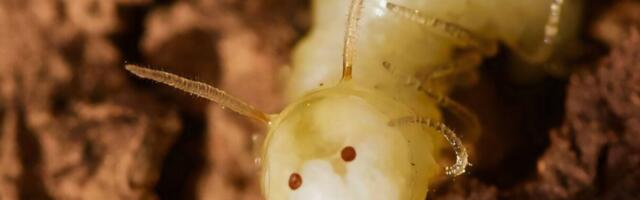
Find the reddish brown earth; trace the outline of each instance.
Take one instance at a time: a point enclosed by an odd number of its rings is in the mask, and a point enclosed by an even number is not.
[[[264,133],[260,126],[205,101],[130,75],[122,68],[125,62],[142,63],[216,85],[268,112],[276,112],[283,107],[280,88],[291,48],[309,27],[309,6],[307,1],[281,0],[244,1],[236,0],[195,0],[191,1],[151,0],[2,0],[0,6],[0,199],[260,199],[252,136]],[[430,191],[430,199],[637,199],[640,194],[640,73],[640,3],[629,1],[610,3],[590,1],[586,5],[583,57],[565,62],[573,72],[567,77],[550,77],[538,83],[524,85],[515,83],[507,78],[498,58],[486,61],[479,84],[457,91],[454,96],[480,115],[485,132],[476,145],[471,172],[463,177],[445,181]]]

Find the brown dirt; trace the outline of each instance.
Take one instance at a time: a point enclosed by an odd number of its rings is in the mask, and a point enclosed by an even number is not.
[[[252,135],[263,132],[260,126],[207,102],[129,75],[122,69],[125,62],[143,63],[218,86],[263,110],[275,112],[282,108],[281,91],[282,70],[287,63],[291,48],[308,28],[308,2],[291,0],[242,1],[238,0],[196,0],[190,1],[152,0],[5,0],[0,2],[0,60],[0,199],[261,199],[257,180]],[[640,195],[640,88],[640,3],[628,1],[607,4],[589,0],[585,37],[588,58],[568,64],[577,70],[568,78],[549,78],[538,84],[518,85],[507,78],[498,58],[487,61],[480,84],[458,91],[455,96],[478,113],[486,131],[475,146],[474,166],[468,175],[447,181],[430,191],[430,199],[633,199]]]

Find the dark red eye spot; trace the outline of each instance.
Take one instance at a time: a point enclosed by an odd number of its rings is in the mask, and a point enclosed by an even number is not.
[[[289,182],[288,184],[290,188],[290,189],[295,190],[299,188],[302,184],[302,177],[297,173],[292,173],[289,178]]]
[[[341,156],[344,161],[348,162],[353,161],[356,157],[356,153],[355,149],[351,146],[346,146],[348,147],[343,148],[341,152]]]

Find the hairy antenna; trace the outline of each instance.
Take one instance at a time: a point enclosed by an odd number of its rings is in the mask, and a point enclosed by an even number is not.
[[[270,121],[269,117],[265,113],[260,111],[240,100],[227,94],[223,91],[207,84],[200,82],[191,80],[166,72],[145,68],[131,64],[125,64],[125,69],[142,78],[149,79],[162,83],[195,95],[215,102],[224,107],[226,107],[242,115],[253,118],[268,124]]]
[[[473,141],[479,136],[482,129],[481,124],[477,116],[466,107],[455,101],[443,95],[440,95],[430,89],[427,88],[422,90],[425,94],[431,98],[435,99],[439,105],[450,111],[457,117],[465,123],[468,127],[468,132],[464,135],[467,136],[467,141]]]
[[[544,30],[544,35],[542,43],[535,51],[531,52],[526,52],[519,48],[513,48],[516,54],[518,54],[521,58],[530,63],[539,63],[543,62],[550,57],[553,52],[553,46],[556,42],[558,33],[558,28],[560,21],[560,17],[562,14],[562,8],[565,0],[553,0],[550,5],[550,12],[545,25]]]
[[[493,51],[495,51],[495,47],[494,47],[486,41],[470,31],[454,23],[449,22],[435,17],[428,16],[417,10],[405,7],[391,3],[387,2],[386,4],[386,8],[396,15],[414,22],[424,26],[432,28],[434,30],[439,31],[451,37],[459,40],[463,42],[468,45],[483,48],[487,51],[487,54],[492,54]]]
[[[399,80],[405,80],[407,85],[423,92],[430,98],[435,99],[438,105],[450,111],[461,120],[469,127],[469,131],[466,135],[470,137],[472,141],[478,137],[482,128],[479,119],[469,109],[457,102],[443,95],[437,93],[428,87],[423,87],[423,81],[413,76],[408,75],[395,72],[395,70],[389,62],[383,62],[383,67],[389,72],[397,76]],[[474,65],[462,64],[462,68],[454,69],[450,67],[436,71],[425,78],[428,80],[434,78],[439,78],[458,71],[459,70],[470,70],[473,68],[464,68],[464,66],[472,66]],[[461,61],[466,62],[477,62],[473,60],[463,58]]]
[[[391,120],[388,124],[391,126],[397,126],[407,124],[420,124],[430,128],[434,129],[443,135],[448,142],[452,147],[456,155],[456,160],[455,164],[451,166],[445,167],[446,174],[450,176],[457,176],[466,172],[466,168],[469,164],[468,159],[468,154],[460,139],[456,135],[454,132],[443,123],[435,121],[429,118],[422,117],[416,116],[409,116]]]
[[[352,70],[353,60],[355,52],[355,47],[358,22],[361,16],[363,0],[353,0],[350,7],[347,22],[347,27],[345,35],[343,51],[343,69],[342,80],[345,81],[352,79]]]

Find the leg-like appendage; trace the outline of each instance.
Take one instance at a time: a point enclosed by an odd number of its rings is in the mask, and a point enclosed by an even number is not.
[[[459,74],[473,70],[481,63],[482,59],[482,55],[471,52],[460,56],[456,58],[451,62],[438,68],[432,72],[427,74],[423,79],[428,83],[434,80]]]
[[[562,7],[564,3],[564,0],[552,0],[550,7],[550,12],[546,23],[544,29],[544,37],[542,42],[536,50],[532,52],[525,52],[521,48],[517,46],[512,48],[515,53],[519,56],[526,61],[530,63],[540,63],[546,61],[553,51],[559,29],[560,16],[562,13]]]
[[[215,102],[238,113],[258,120],[268,124],[270,121],[269,116],[240,100],[232,96],[227,94],[223,91],[207,84],[201,82],[189,80],[173,74],[166,72],[144,68],[132,64],[128,64],[124,67],[134,74],[142,78],[149,79],[172,86],[176,88],[203,98],[205,98]]]
[[[450,111],[467,126],[469,131],[466,135],[473,140],[478,137],[482,129],[479,120],[476,115],[464,106],[449,98],[444,95],[437,94],[428,87],[423,87],[423,81],[412,76],[396,73],[390,63],[386,62],[382,66],[389,72],[398,77],[398,80],[404,80],[406,85],[409,87],[413,87],[420,91],[424,92],[429,97],[435,100],[439,106]],[[436,76],[435,79],[447,75],[452,75],[448,73],[456,73],[471,69],[459,68],[458,69],[454,64],[461,64],[464,66],[475,66],[468,63],[462,63],[454,62],[453,65],[450,69],[452,71],[445,71],[441,72],[437,71],[427,77],[427,81],[433,79],[432,76],[442,72],[441,76]],[[470,62],[468,61],[462,61],[465,59],[461,59],[462,62]]]
[[[343,57],[343,69],[342,80],[345,81],[352,79],[352,72],[353,60],[355,52],[356,33],[357,31],[358,22],[361,16],[363,0],[352,0],[348,15],[347,24],[344,42]]]
[[[429,118],[414,116],[410,116],[408,117],[404,117],[392,120],[389,123],[390,126],[397,126],[409,124],[420,124],[429,128],[435,129],[437,131],[442,134],[453,149],[456,155],[456,162],[451,166],[445,167],[445,171],[447,175],[452,176],[457,176],[466,172],[466,168],[469,164],[468,159],[468,154],[460,139],[456,135],[454,132],[443,123],[435,121]]]
[[[427,88],[422,90],[431,98],[436,100],[440,106],[452,112],[457,118],[461,119],[464,124],[468,127],[465,135],[467,139],[473,141],[479,136],[482,129],[481,125],[477,116],[471,112],[468,108],[449,98],[443,95],[438,94],[431,90]]]
[[[402,17],[414,22],[433,29],[451,37],[463,43],[463,45],[470,46],[481,49],[487,54],[491,55],[495,53],[497,47],[495,44],[485,40],[468,30],[454,23],[443,20],[435,17],[431,17],[424,14],[417,10],[405,7],[391,3],[387,3],[386,8],[392,12]]]

